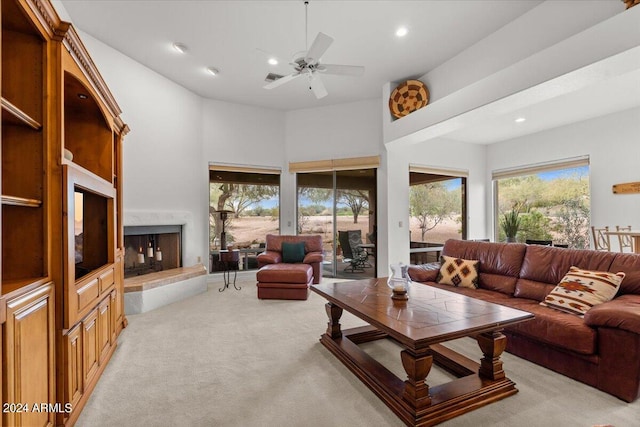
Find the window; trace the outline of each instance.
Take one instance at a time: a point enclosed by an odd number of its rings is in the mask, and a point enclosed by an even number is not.
[[[242,168],[229,168],[225,166],[210,166],[209,176],[210,186],[210,209],[209,213],[210,227],[210,251],[217,253],[220,248],[220,237],[222,230],[221,216],[218,212],[224,210],[229,211],[224,225],[227,245],[231,246],[235,249],[257,248],[264,244],[266,234],[279,234],[280,225],[279,204],[280,171]],[[252,268],[255,263],[243,262],[248,268]]]
[[[512,241],[525,242],[529,240],[550,241],[555,245],[566,245],[572,248],[584,249],[589,247],[590,190],[589,185],[589,167],[588,158],[579,158],[509,170],[497,171],[493,173],[495,201],[495,238],[499,241]]]
[[[466,172],[443,171],[419,167],[411,165],[410,172],[409,207],[410,217],[410,259],[412,264],[419,264],[433,261],[437,261],[437,252],[419,252],[416,248],[440,246],[448,239],[457,239],[466,238]]]

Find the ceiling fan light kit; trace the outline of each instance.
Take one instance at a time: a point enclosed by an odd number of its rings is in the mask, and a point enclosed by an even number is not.
[[[308,50],[295,54],[294,58],[290,64],[294,69],[293,73],[271,81],[270,76],[278,76],[270,72],[265,80],[271,82],[264,86],[265,89],[273,89],[293,80],[301,76],[306,76],[309,90],[313,92],[318,100],[328,95],[328,91],[317,73],[336,75],[359,76],[363,75],[365,67],[359,66],[332,64],[321,64],[320,60],[335,39],[321,32],[319,32]],[[305,1],[305,39],[308,31],[307,14],[308,1]]]

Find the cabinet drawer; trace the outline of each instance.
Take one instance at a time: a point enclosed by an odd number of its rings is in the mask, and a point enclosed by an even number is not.
[[[99,283],[99,287],[100,293],[101,294],[111,287],[114,283],[114,271],[112,267],[105,272],[100,275],[98,279]]]
[[[98,277],[88,282],[76,291],[78,300],[78,312],[80,312],[90,305],[96,301],[99,295],[99,282]]]

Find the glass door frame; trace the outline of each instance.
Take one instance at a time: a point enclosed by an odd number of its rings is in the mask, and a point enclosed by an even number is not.
[[[369,195],[370,199],[368,202],[368,216],[374,218],[374,225],[369,224],[369,230],[377,230],[377,204],[377,185],[377,167],[362,167],[364,168],[342,169],[319,171],[304,171],[296,172],[296,228],[296,235],[300,230],[299,226],[300,190],[299,179],[301,174],[328,173],[329,171],[332,175],[331,201],[332,243],[331,252],[332,260],[330,268],[326,269],[323,264],[323,273],[335,278],[345,276],[338,273],[338,242],[337,238],[338,234],[338,219],[339,197],[337,197],[339,190],[338,185],[339,173],[347,171],[367,171],[371,170],[373,174],[372,180],[373,184],[373,191],[369,191],[376,199],[371,201],[371,194]],[[377,265],[374,261],[372,268],[372,277],[376,276]],[[373,253],[373,258],[377,260],[377,245]],[[367,238],[367,232],[362,237],[363,244]],[[372,205],[376,211],[371,215]]]

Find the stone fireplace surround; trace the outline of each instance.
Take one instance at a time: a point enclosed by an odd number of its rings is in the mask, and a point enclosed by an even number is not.
[[[182,265],[186,267],[177,268],[125,279],[124,286],[125,314],[140,314],[203,292],[207,291],[206,274],[206,268],[200,263],[194,263],[193,250],[189,242],[195,231],[193,218],[189,212],[171,211],[156,212],[150,211],[126,211],[123,222],[125,227],[164,226],[180,226],[182,230]]]

